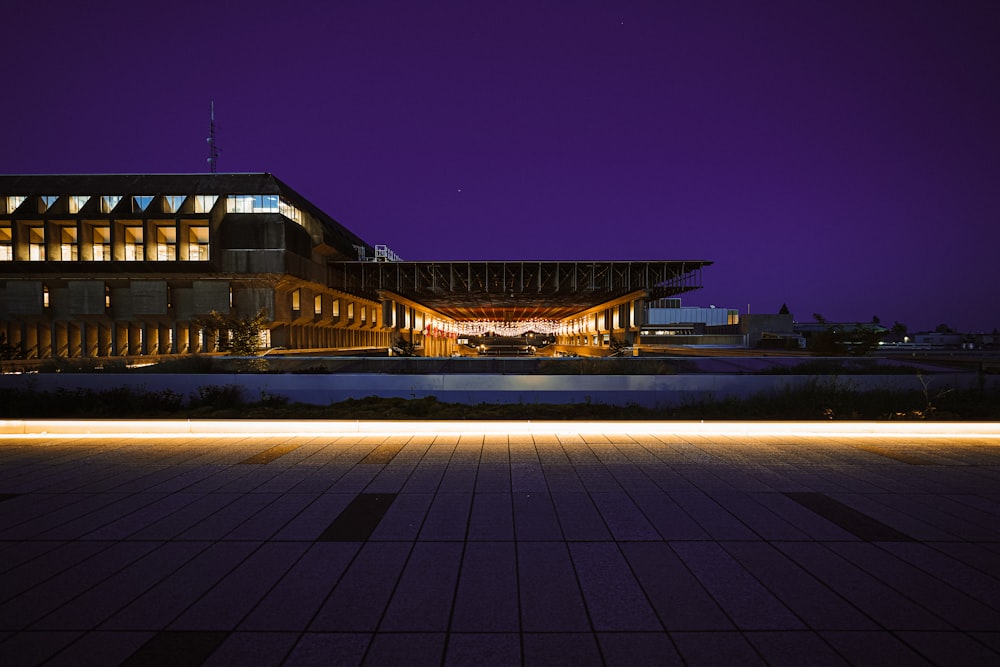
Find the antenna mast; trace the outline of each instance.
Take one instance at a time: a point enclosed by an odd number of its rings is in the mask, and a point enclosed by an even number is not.
[[[209,156],[207,160],[211,173],[216,173],[217,163],[220,152],[216,140],[216,129],[214,113],[214,100],[211,101],[210,122],[210,131],[207,140],[209,147]]]

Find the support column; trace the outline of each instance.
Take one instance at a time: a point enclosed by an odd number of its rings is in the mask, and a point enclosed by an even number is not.
[[[100,325],[96,323],[90,323],[84,331],[83,340],[84,348],[83,355],[89,357],[100,356],[99,345],[99,333]]]
[[[98,326],[98,356],[104,357],[111,356],[112,352],[112,327],[102,324]]]
[[[54,341],[53,348],[53,356],[60,357],[64,357],[68,355],[68,340],[67,325],[63,322],[55,322],[53,325],[53,337]]]

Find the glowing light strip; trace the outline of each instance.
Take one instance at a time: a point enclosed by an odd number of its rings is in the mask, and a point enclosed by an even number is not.
[[[864,422],[856,421],[790,422],[580,421],[346,421],[156,420],[145,421],[55,420],[0,420],[0,438],[105,437],[161,438],[174,436],[235,437],[280,435],[326,435],[473,434],[550,435],[555,434],[605,434],[616,435],[639,434],[732,436],[773,436],[876,438],[991,438],[1000,447],[1000,422]]]

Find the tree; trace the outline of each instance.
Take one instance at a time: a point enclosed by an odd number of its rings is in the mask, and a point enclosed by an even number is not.
[[[21,346],[18,346],[8,343],[5,334],[0,333],[0,359],[7,360],[21,359],[25,357]]]
[[[837,355],[850,354],[861,356],[868,354],[876,349],[884,334],[885,330],[878,322],[843,326],[838,326],[828,322],[820,313],[814,313],[813,318],[825,327],[824,331],[813,334],[809,340],[809,345],[813,352],[820,355]]]
[[[214,310],[208,315],[194,319],[196,323],[217,338],[217,344],[219,351],[226,352],[233,356],[254,356],[258,353],[260,334],[264,326],[268,321],[266,310],[262,309],[254,315],[241,317],[233,315],[224,315]]]
[[[942,323],[935,328],[935,332],[940,333],[946,334],[951,333],[955,333],[956,331],[946,324]]]
[[[907,332],[907,327],[905,324],[895,321],[893,325],[890,330],[894,335],[901,336],[905,335]]]

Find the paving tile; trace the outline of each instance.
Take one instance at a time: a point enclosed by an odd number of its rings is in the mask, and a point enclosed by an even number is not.
[[[20,630],[28,627],[39,619],[55,611],[75,598],[114,575],[120,570],[138,560],[157,547],[157,543],[135,542],[117,543],[36,586],[8,600],[0,606],[0,630]]]
[[[570,551],[594,630],[598,632],[628,630],[662,630],[661,625],[649,604],[643,591],[617,546],[612,543],[578,543],[569,543]]]
[[[53,667],[79,667],[83,665],[117,665],[123,662],[154,636],[154,632],[117,632],[95,631],[80,635],[79,639],[68,645],[44,664]]]
[[[471,541],[508,541],[514,539],[513,502],[510,493],[476,493],[472,501],[472,509],[468,528],[467,539]]]
[[[377,667],[388,665],[406,665],[410,667],[432,666],[436,667],[441,664],[445,641],[445,633],[381,633],[375,635],[362,664]]]
[[[733,558],[810,627],[814,629],[845,630],[876,630],[879,626],[770,544],[759,542],[728,542],[720,544]]]
[[[620,547],[645,594],[649,600],[662,624],[668,630],[733,630],[733,623],[701,583],[667,544],[660,542],[623,543]]]
[[[435,496],[425,519],[419,535],[419,540],[464,540],[468,531],[473,493],[461,493],[439,492]]]
[[[205,549],[207,545],[203,543],[179,542],[156,544],[154,548],[136,561],[118,571],[97,585],[62,605],[34,624],[35,629],[92,629],[121,609],[147,590],[178,569]]]
[[[518,585],[516,571],[516,556],[514,544],[510,542],[468,542],[462,560],[458,587],[452,617],[451,632],[519,632]]]
[[[756,534],[702,491],[673,491],[668,494],[672,501],[682,509],[707,533],[714,539],[723,540],[760,539]]]
[[[590,496],[615,540],[621,541],[661,540],[661,536],[628,495],[624,491],[592,492]]]
[[[818,633],[804,631],[756,631],[744,633],[744,637],[756,650],[768,665],[775,667],[785,666],[790,667],[799,667],[805,665],[812,667],[846,667],[851,664],[830,647]]]
[[[402,571],[411,548],[410,543],[380,542],[366,542],[310,624],[309,630],[324,632],[373,632],[377,627]]]
[[[271,587],[305,551],[307,543],[265,543],[219,581],[202,597],[171,624],[170,628],[177,630],[232,630],[266,594]]]
[[[683,665],[684,663],[667,633],[628,632],[621,633],[598,633],[597,636],[605,666],[633,667],[639,665]]]
[[[364,541],[368,539],[396,498],[396,494],[380,493],[364,493],[356,496],[337,516],[330,524],[316,539],[320,541]]]
[[[179,569],[139,596],[109,619],[101,624],[100,630],[161,630],[210,589],[221,579],[254,551],[258,545],[253,543],[221,542],[210,545]]]
[[[3,658],[4,664],[13,667],[30,666],[39,665],[82,636],[81,632],[28,631],[15,633],[7,637],[0,645],[0,654]]]
[[[992,664],[1000,664],[1000,654],[984,645],[968,634],[957,632],[900,632],[897,636],[903,641],[934,664],[975,667]]]
[[[443,663],[445,667],[465,667],[472,665],[487,667],[503,667],[521,664],[521,639],[518,633],[463,633],[453,632],[448,636],[446,653]]]
[[[834,543],[827,547],[845,559],[899,591],[905,591],[906,596],[940,617],[947,619],[959,629],[986,631],[1000,627],[1000,612],[951,587],[940,580],[906,563],[874,545],[850,543]],[[998,604],[998,600],[993,600],[994,605]]]
[[[379,627],[379,632],[447,632],[457,583],[458,573],[464,546],[461,542],[418,542],[414,546]]]
[[[165,631],[156,634],[121,664],[126,667],[149,665],[200,665],[227,639],[229,632],[173,632]]]
[[[521,619],[524,632],[591,632],[591,627],[572,561],[565,544],[561,542],[522,542],[517,545]]]
[[[282,540],[306,540],[311,541],[317,539],[330,524],[350,503],[357,495],[334,493],[326,493],[319,496],[281,529],[271,539]]]
[[[912,541],[912,538],[900,531],[868,515],[825,494],[805,492],[785,493],[785,496],[820,516],[861,540],[868,541],[888,541],[901,542]]]
[[[428,493],[400,493],[376,527],[369,539],[383,541],[414,541],[420,532],[435,495]]]
[[[878,667],[886,665],[932,665],[929,661],[892,634],[883,632],[820,632],[821,636],[841,655],[852,665]]]
[[[5,601],[24,592],[69,569],[101,552],[110,548],[113,544],[100,542],[51,542],[53,548],[46,550],[37,557],[7,571],[0,578],[0,601]]]
[[[223,667],[235,665],[279,665],[299,640],[300,632],[233,632],[210,654],[203,664],[204,667]]]
[[[513,497],[514,521],[516,539],[521,540],[539,540],[543,541],[562,540],[563,537],[551,498],[547,493],[539,492],[514,492]]]
[[[788,542],[774,545],[802,568],[822,581],[835,592],[883,627],[892,630],[914,629],[919,630],[939,630],[949,628],[948,624],[938,617],[881,582],[861,568],[840,557],[821,543],[792,543]],[[833,546],[846,543],[829,543]]]
[[[734,559],[717,544],[709,542],[672,542],[671,547],[731,618],[738,628],[746,630],[767,630],[804,629],[803,622]]]
[[[240,624],[239,630],[288,631],[300,630],[307,627],[314,616],[323,604],[361,548],[361,544],[356,542],[327,542],[311,544],[302,556],[283,573],[280,580],[274,585]]]
[[[599,647],[593,634],[587,633],[524,633],[523,638],[523,666],[528,667],[544,667],[552,665],[573,665],[578,667],[599,666],[604,664]]]
[[[714,667],[720,665],[737,665],[744,666],[759,665],[763,666],[767,664],[742,634],[735,632],[671,632],[670,636],[688,667]]]
[[[581,492],[554,492],[551,497],[562,533],[566,541],[590,541],[611,540],[611,535],[603,518],[595,506],[590,494]]]

